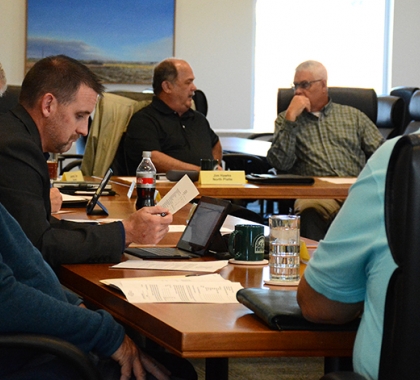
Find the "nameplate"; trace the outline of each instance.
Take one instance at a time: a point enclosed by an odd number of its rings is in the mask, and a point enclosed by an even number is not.
[[[200,171],[199,179],[200,185],[242,185],[247,183],[245,177],[245,171]]]
[[[71,181],[82,182],[85,180],[81,171],[72,171],[70,172],[64,172],[62,176],[62,181]]]

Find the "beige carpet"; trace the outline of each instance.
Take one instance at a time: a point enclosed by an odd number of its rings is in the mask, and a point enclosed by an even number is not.
[[[318,380],[323,374],[323,369],[324,363],[323,358],[242,358],[238,359],[229,359],[229,380]],[[205,364],[204,359],[190,359],[191,363],[195,366],[199,380],[205,380]]]

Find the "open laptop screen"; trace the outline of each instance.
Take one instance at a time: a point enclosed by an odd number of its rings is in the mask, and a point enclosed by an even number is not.
[[[178,243],[177,248],[181,249],[201,255],[205,253],[212,241],[214,236],[218,233],[227,215],[227,209],[230,203],[229,201],[207,197],[202,197],[192,217]]]

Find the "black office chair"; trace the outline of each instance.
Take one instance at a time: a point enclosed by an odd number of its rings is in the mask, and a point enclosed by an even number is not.
[[[8,85],[8,86],[4,94],[0,98],[0,114],[8,112],[11,109],[15,107],[18,103],[21,87],[21,86]]]
[[[377,117],[378,102],[376,93],[374,89],[342,87],[328,87],[329,96],[332,98],[333,102],[344,105],[348,105],[358,109],[366,114],[371,119],[373,123],[376,123]],[[287,109],[294,94],[293,88],[278,88],[277,107],[277,112],[279,113]]]
[[[385,191],[385,221],[388,243],[394,260],[398,266],[392,275],[388,285],[385,305],[383,333],[378,380],[406,380],[418,379],[420,372],[420,362],[418,356],[420,349],[420,298],[418,293],[420,288],[420,255],[418,250],[420,246],[420,152],[420,135],[414,134],[402,137],[396,144],[392,153],[388,167]],[[364,379],[360,375],[348,373],[332,373],[324,376],[322,380]]]
[[[409,134],[416,131],[420,128],[420,90],[416,90],[413,94],[410,100],[410,102],[408,108],[409,122],[404,131],[404,134]]]
[[[264,159],[259,156],[241,153],[228,153],[223,155],[223,161],[225,161],[225,166],[226,170],[244,170],[247,175],[252,173],[259,174],[266,173],[269,168],[268,163]]]
[[[195,106],[195,109],[201,113],[205,116],[207,116],[208,108],[208,104],[206,96],[202,90],[196,89],[193,98]]]
[[[403,99],[399,97],[393,96],[378,96],[378,112],[377,117],[376,124],[380,132],[385,139],[390,139],[394,137],[399,136],[403,134],[405,128],[403,124],[405,108],[405,104]]]
[[[258,156],[254,155],[238,153],[228,153],[223,155],[223,160],[225,163],[225,170],[241,170],[245,171],[245,174],[252,174],[250,173],[260,174],[267,173],[269,168],[268,163],[262,158]],[[260,200],[259,205],[260,209],[258,218],[256,217],[253,219],[258,219],[261,224],[265,224],[264,215],[264,200]],[[240,205],[244,207],[251,202],[253,202],[256,200],[241,200]],[[238,200],[233,200],[233,204],[238,204]],[[249,217],[241,216],[245,219],[249,219]]]
[[[410,86],[400,86],[392,89],[390,93],[391,96],[397,96],[403,99],[404,103],[405,103],[404,108],[404,112],[402,124],[402,128],[404,129],[412,119],[410,118],[409,109],[410,102],[413,94],[419,89],[418,87]]]
[[[37,353],[41,353],[50,354],[62,360],[66,364],[68,365],[69,369],[76,370],[80,376],[80,379],[87,380],[100,380],[100,376],[97,369],[88,357],[88,356],[75,346],[65,341],[58,338],[43,335],[21,334],[0,334],[0,352],[6,352],[9,350],[17,349],[24,350],[32,350]],[[13,375],[9,375],[8,379],[14,379]],[[16,379],[23,379],[19,375]]]

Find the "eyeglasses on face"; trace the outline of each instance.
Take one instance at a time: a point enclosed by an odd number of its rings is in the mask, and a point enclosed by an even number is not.
[[[309,89],[312,85],[313,83],[318,82],[323,80],[321,79],[317,80],[309,81],[304,81],[297,83],[293,83],[291,86],[294,91],[295,91],[299,88],[305,90]]]

